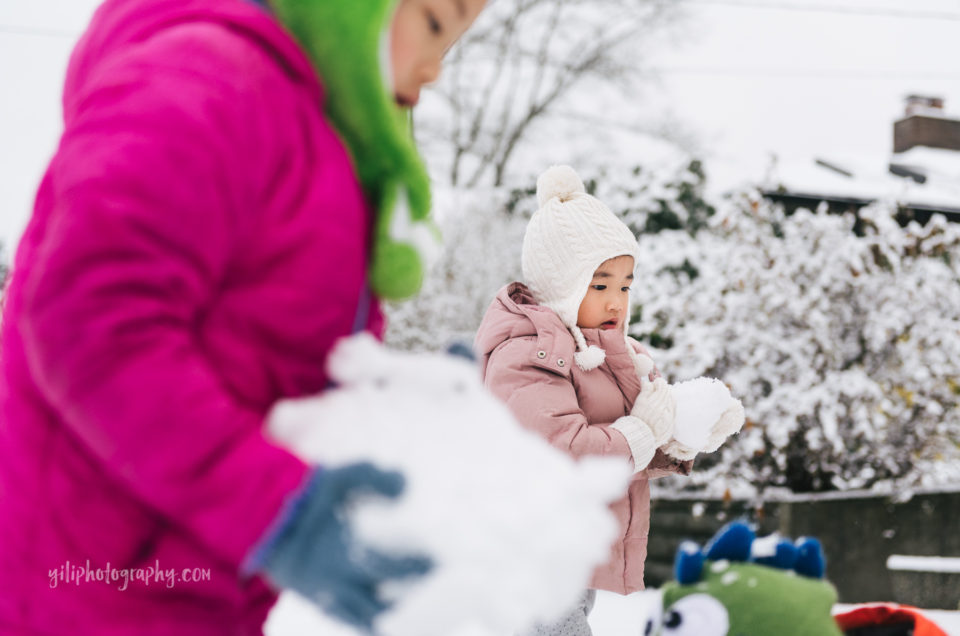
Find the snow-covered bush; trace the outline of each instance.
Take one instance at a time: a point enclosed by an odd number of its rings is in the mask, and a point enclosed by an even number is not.
[[[741,196],[728,201],[695,238],[683,230],[641,236],[640,277],[635,285],[633,333],[653,346],[658,364],[673,381],[703,374],[722,378],[745,404],[748,422],[739,438],[715,456],[702,458],[688,485],[716,490],[783,486],[798,491],[943,484],[960,476],[960,414],[960,229],[935,216],[926,226],[896,224],[893,206],[877,204],[861,211],[862,236],[852,232],[855,218],[801,210],[790,216],[757,197]]]
[[[444,213],[439,222],[444,238],[444,252],[428,274],[421,292],[413,301],[387,306],[389,325],[386,339],[388,344],[407,350],[442,350],[455,342],[472,345],[473,336],[487,307],[500,287],[520,278],[520,255],[523,235],[527,221],[536,208],[535,197],[531,199],[526,192],[512,192],[502,189],[437,191],[437,207]]]
[[[642,254],[633,293],[632,333],[652,349],[656,362],[672,383],[704,375],[723,379],[745,406],[748,421],[743,432],[719,453],[699,458],[693,477],[659,482],[665,487],[745,492],[782,487],[798,492],[837,489],[934,486],[960,479],[960,236],[960,228],[937,216],[924,226],[896,224],[894,205],[877,204],[860,211],[860,218],[799,210],[791,215],[753,194],[743,194],[712,205],[703,194],[704,176],[696,162],[685,162],[656,171],[629,168],[584,172],[584,184],[638,232]],[[390,308],[389,342],[405,348],[438,349],[456,338],[468,343],[496,289],[520,275],[520,251],[525,224],[536,206],[531,190],[444,193],[446,253],[415,302]]]
[[[655,170],[639,166],[623,169],[614,168],[602,170],[596,178],[590,180],[587,187],[593,186],[591,193],[598,197],[623,219],[635,234],[656,233],[665,230],[685,230],[694,234],[707,225],[716,210],[705,198],[706,176],[700,161],[681,158]]]

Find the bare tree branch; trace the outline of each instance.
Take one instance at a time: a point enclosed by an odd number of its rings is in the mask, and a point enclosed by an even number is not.
[[[447,145],[450,162],[447,173],[452,184],[464,183],[473,186],[486,182],[502,185],[510,159],[526,139],[532,126],[553,116],[555,108],[568,98],[573,90],[589,81],[610,88],[619,88],[618,82],[639,69],[640,47],[645,35],[676,13],[677,0],[497,0],[481,18],[481,23],[460,43],[446,64],[450,68],[437,92],[448,113],[429,133],[432,142]]]

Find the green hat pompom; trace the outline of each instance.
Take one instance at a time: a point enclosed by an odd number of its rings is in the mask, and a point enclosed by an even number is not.
[[[373,260],[370,271],[370,280],[371,288],[375,290],[387,290],[390,294],[389,299],[410,297],[417,293],[422,283],[423,276],[421,259],[415,248],[409,244],[394,242],[374,245]]]

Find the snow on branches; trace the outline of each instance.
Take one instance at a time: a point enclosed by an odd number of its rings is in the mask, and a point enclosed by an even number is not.
[[[633,332],[655,346],[658,363],[672,379],[706,374],[724,379],[745,405],[748,421],[738,442],[699,464],[692,485],[714,491],[734,485],[750,489],[783,486],[795,492],[892,486],[932,486],[956,479],[960,470],[958,401],[960,388],[960,229],[935,216],[926,226],[896,224],[892,205],[876,204],[860,211],[861,231],[854,233],[854,217],[801,210],[791,215],[756,197],[743,195],[726,202],[696,238],[681,230],[641,236],[642,258],[635,296],[638,317]]]
[[[796,492],[864,488],[934,487],[960,478],[960,228],[935,215],[926,225],[896,223],[894,204],[876,203],[853,216],[801,210],[790,215],[751,192],[708,203],[703,195],[703,173],[695,163],[657,172],[636,169],[585,174],[585,184],[640,234],[641,258],[633,291],[632,334],[649,346],[659,367],[672,383],[703,375],[722,379],[744,404],[748,421],[737,441],[712,455],[699,457],[693,477],[663,484],[668,488],[695,488],[718,494],[729,488],[741,493],[782,487]],[[410,349],[439,349],[455,337],[468,342],[495,290],[519,276],[519,256],[525,222],[536,206],[529,192],[490,189],[441,194],[447,251],[416,302],[390,309],[390,343]]]

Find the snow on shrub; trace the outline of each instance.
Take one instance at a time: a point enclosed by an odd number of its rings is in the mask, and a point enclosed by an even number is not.
[[[960,480],[960,294],[960,228],[935,215],[924,227],[914,223],[901,227],[895,220],[895,205],[879,203],[861,210],[858,217],[800,210],[793,215],[749,192],[711,203],[703,194],[704,176],[697,161],[653,171],[635,168],[583,171],[585,185],[640,234],[641,258],[633,291],[632,333],[651,348],[658,365],[672,383],[703,375],[723,379],[745,406],[748,422],[741,434],[717,454],[698,458],[693,477],[657,482],[665,487],[746,492],[782,487],[798,492],[856,488],[931,487]],[[520,250],[525,223],[536,206],[532,192],[499,190],[440,193],[447,251],[416,301],[387,309],[391,319],[387,342],[408,349],[440,349],[456,338],[468,343],[496,289],[520,276]]]
[[[634,293],[637,317],[632,332],[655,347],[658,364],[672,380],[706,374],[724,379],[745,405],[748,421],[738,441],[727,445],[717,456],[701,459],[689,484],[708,489],[785,487],[796,492],[903,485],[936,485],[957,479],[960,469],[957,444],[960,422],[955,408],[960,400],[960,230],[937,215],[923,228],[915,223],[902,228],[893,220],[894,206],[877,204],[860,211],[861,236],[853,232],[854,217],[801,210],[789,216],[764,200],[744,195],[728,201],[695,238],[685,231],[667,231],[641,237],[640,274]]]
[[[430,351],[442,350],[457,342],[471,346],[475,332],[486,309],[499,289],[504,285],[520,278],[520,254],[524,230],[531,214],[535,211],[535,200],[526,192],[512,192],[502,189],[441,190],[435,194],[438,208],[446,213],[438,220],[443,236],[444,252],[427,276],[420,294],[413,300],[388,306],[389,327],[386,338],[388,344],[407,350]]]

